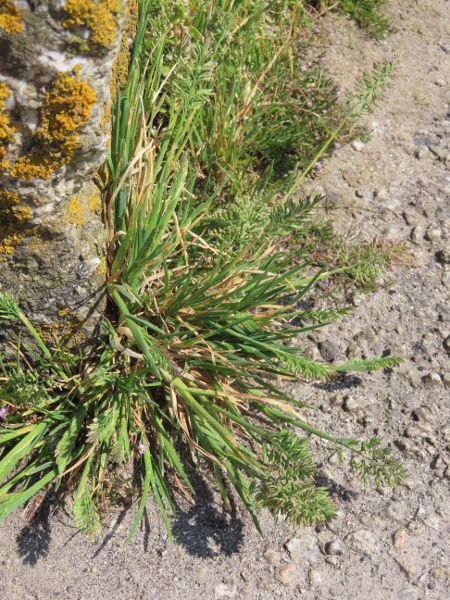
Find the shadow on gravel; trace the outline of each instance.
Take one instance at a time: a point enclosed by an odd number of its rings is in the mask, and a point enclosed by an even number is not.
[[[50,522],[51,504],[46,501],[40,509],[38,514],[26,525],[22,529],[20,533],[17,537],[17,550],[18,554],[23,560],[24,564],[35,566],[39,559],[46,558],[48,554],[51,538],[51,529]]]
[[[191,481],[196,489],[195,504],[189,506],[188,510],[184,507],[176,506],[177,516],[172,527],[172,534],[175,542],[183,546],[189,554],[202,558],[210,558],[220,554],[231,555],[240,551],[244,543],[244,524],[237,514],[236,508],[230,492],[231,509],[229,511],[222,503],[222,508],[203,481],[194,482],[191,476]]]
[[[311,386],[328,392],[336,392],[350,389],[358,387],[363,381],[362,379],[354,375],[349,374],[344,372],[338,374],[334,378],[324,382],[315,382]]]
[[[341,485],[331,478],[320,476],[316,476],[316,484],[320,487],[324,487],[328,489],[328,493],[334,500],[339,499],[347,502],[351,502],[355,500],[359,497],[359,493],[348,489]]]

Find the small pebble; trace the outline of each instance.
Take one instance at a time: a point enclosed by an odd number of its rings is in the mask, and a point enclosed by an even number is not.
[[[407,488],[407,489],[412,491],[416,490],[420,487],[421,483],[421,481],[417,479],[410,478],[406,478],[401,484],[402,486]]]
[[[394,533],[393,539],[393,544],[396,549],[400,549],[404,547],[408,539],[408,533],[406,529],[402,528],[398,530]]]
[[[288,563],[278,568],[275,572],[275,576],[276,580],[286,586],[292,586],[294,583],[292,576],[295,570],[295,565],[292,563]]]
[[[363,404],[361,400],[350,395],[349,395],[344,398],[344,402],[343,407],[345,411],[349,412],[353,412],[359,409],[360,408],[362,408]]]
[[[336,556],[344,555],[347,551],[346,545],[345,544],[342,540],[336,539],[326,544],[325,549],[326,553],[329,555],[338,555]]]
[[[214,588],[214,594],[215,598],[230,597],[231,597],[235,596],[236,592],[237,591],[235,586],[230,586],[226,584],[222,583],[217,585]]]
[[[364,149],[365,144],[359,140],[354,140],[351,145],[352,145],[352,147],[355,151],[360,152]]]
[[[377,541],[374,535],[370,532],[366,530],[359,530],[350,535],[348,539],[351,546],[355,551],[360,553],[369,555],[373,553],[377,548]]]
[[[315,569],[311,569],[309,573],[309,577],[310,583],[312,586],[321,584],[322,582],[322,575],[319,571]]]
[[[407,428],[406,432],[406,436],[410,438],[426,438],[433,434],[433,427],[428,423],[418,421],[413,425]]]
[[[422,523],[426,526],[437,531],[439,530],[439,524],[440,522],[438,517],[434,513],[430,513],[421,506],[416,513],[416,520]]]
[[[307,534],[300,537],[295,537],[290,540],[285,546],[286,550],[290,553],[291,558],[300,557],[304,557],[307,552],[317,546],[317,539],[314,535]]]
[[[430,571],[430,575],[435,578],[445,578],[450,577],[450,567],[448,566],[438,566],[440,567],[435,567]]]
[[[437,373],[429,373],[422,378],[422,380],[424,384],[427,388],[435,388],[439,387],[442,383],[441,376]]]
[[[330,404],[333,406],[341,406],[343,402],[343,400],[342,396],[338,395],[334,395],[330,400]],[[449,343],[449,353],[450,351],[450,336],[448,341]]]
[[[400,590],[398,593],[398,597],[401,598],[406,598],[414,596],[417,597],[417,590],[414,588],[407,588],[409,589]],[[420,597],[417,599],[420,600]]]
[[[383,188],[379,188],[374,191],[374,197],[379,200],[387,200],[388,196],[387,190]]]
[[[425,533],[425,527],[420,523],[415,520],[408,524],[408,530],[411,534],[415,536],[419,536]]]
[[[276,565],[280,563],[281,559],[282,558],[280,553],[274,550],[267,550],[263,555],[263,557],[268,563],[272,565]]]
[[[436,421],[436,417],[434,413],[433,413],[431,409],[425,406],[422,406],[414,410],[414,414],[415,416],[419,421],[431,423],[435,423]]]
[[[403,572],[411,579],[417,576],[418,572],[418,569],[416,564],[410,560],[400,557],[395,557],[395,560]]]
[[[414,226],[419,225],[420,221],[420,217],[419,215],[416,211],[408,209],[405,209],[403,213],[403,217],[407,225],[412,226],[410,227]]]
[[[340,461],[339,456],[337,452],[334,452],[329,458],[328,460],[329,464],[334,465],[338,464]]]
[[[340,344],[330,340],[331,341],[321,342],[318,345],[319,350],[323,359],[328,362],[333,362],[340,358]]]
[[[412,230],[410,234],[410,238],[412,242],[416,243],[420,243],[422,241],[424,234],[424,230],[422,226],[418,225],[412,229]]]

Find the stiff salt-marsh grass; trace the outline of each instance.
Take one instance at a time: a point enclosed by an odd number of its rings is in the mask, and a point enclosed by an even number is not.
[[[276,516],[283,513],[296,523],[329,520],[335,515],[332,500],[314,481],[314,462],[308,448],[308,436],[315,435],[350,453],[350,466],[365,481],[397,483],[406,473],[377,438],[365,442],[335,437],[307,425],[300,411],[306,406],[277,389],[276,380],[327,379],[347,370],[372,370],[399,365],[399,357],[353,360],[337,366],[314,362],[286,343],[291,337],[325,325],[346,311],[314,308],[315,282],[345,273],[353,265],[317,266],[311,256],[293,265],[289,242],[294,234],[305,237],[314,221],[312,215],[319,198],[292,199],[296,186],[336,144],[336,138],[379,98],[395,72],[396,59],[374,67],[373,73],[364,75],[355,94],[326,122],[321,118],[324,139],[307,151],[300,145],[304,122],[290,119],[300,106],[288,83],[299,82],[298,61],[288,46],[300,22],[302,2],[271,2],[257,9],[252,2],[196,2],[186,11],[161,0],[156,6],[141,2],[141,16],[126,88],[118,91],[112,123],[111,148],[104,174],[104,216],[108,234],[107,262],[109,307],[99,338],[83,355],[70,350],[66,345],[45,343],[11,297],[0,294],[0,317],[20,324],[34,341],[34,346],[17,343],[17,361],[1,365],[0,418],[0,520],[44,490],[71,501],[75,522],[81,530],[94,535],[100,531],[103,509],[119,488],[127,498],[138,491],[113,476],[114,466],[135,459],[142,465],[143,481],[131,538],[143,514],[148,495],[153,494],[170,533],[169,515],[174,512],[173,493],[177,489],[190,498],[195,493],[181,458],[187,450],[195,466],[212,474],[225,503],[229,504],[227,482],[233,486],[258,526],[257,507],[266,507]],[[336,100],[337,90],[321,73],[319,60],[313,68],[323,103],[329,92]],[[283,178],[279,158],[284,154],[294,172]],[[286,33],[286,40],[274,42],[270,29]],[[305,432],[301,439],[294,433],[292,425]]]

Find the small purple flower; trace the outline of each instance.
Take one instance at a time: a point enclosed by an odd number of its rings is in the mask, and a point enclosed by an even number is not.
[[[309,69],[308,68],[306,64],[303,64],[302,67],[302,71],[305,72]]]
[[[320,32],[320,28],[318,27],[315,28],[315,33],[319,33]]]
[[[335,145],[336,149],[340,149],[341,146],[339,142],[335,142],[337,143]]]
[[[308,106],[312,108],[313,107],[313,103],[312,100],[309,100],[308,102]]]
[[[323,114],[327,114],[329,112],[325,109],[321,112],[323,112]]]
[[[8,416],[9,410],[10,409],[6,406],[2,406],[0,409],[0,419],[4,420]]]
[[[319,64],[321,64],[325,61],[325,57],[321,57],[319,60]]]
[[[323,166],[321,162],[317,161],[315,164],[316,168],[319,169],[319,170],[323,168]]]
[[[141,442],[139,445],[139,453],[141,456],[146,452],[147,448],[146,444]]]
[[[341,90],[340,88],[338,89],[336,94],[338,98],[339,98],[341,94]]]

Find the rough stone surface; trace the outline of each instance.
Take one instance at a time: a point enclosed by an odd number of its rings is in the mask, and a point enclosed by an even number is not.
[[[104,307],[101,287],[105,280],[105,232],[101,217],[102,207],[98,189],[90,180],[106,156],[109,132],[110,96],[109,85],[125,19],[126,1],[100,3],[49,0],[37,3],[17,2],[19,26],[16,31],[2,32],[0,39],[0,90],[6,98],[1,109],[11,131],[1,138],[0,161],[0,292],[12,294],[34,325],[40,328],[44,338],[56,332],[58,338],[68,332],[76,341],[91,333]],[[3,330],[0,345],[9,341],[10,332]],[[95,15],[95,20],[87,20],[87,11]]]

